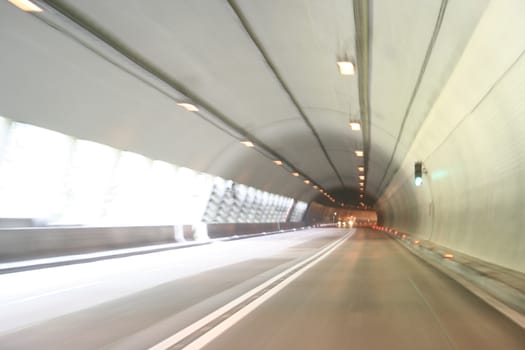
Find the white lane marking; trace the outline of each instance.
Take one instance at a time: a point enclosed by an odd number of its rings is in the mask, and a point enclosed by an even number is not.
[[[189,242],[170,243],[148,246],[129,248],[125,248],[89,253],[84,253],[62,256],[36,259],[10,262],[0,263],[0,271],[5,270],[21,268],[35,268],[41,265],[58,264],[103,258],[109,258],[113,257],[118,258],[125,257],[125,255],[132,254],[132,255],[141,253],[160,252],[174,248],[191,247],[204,247],[209,243],[230,242],[225,239],[218,239],[204,242],[188,241]],[[285,235],[293,238],[298,231],[282,232],[281,235]],[[268,239],[268,237],[255,235],[252,239]],[[310,230],[310,235],[318,231]],[[230,241],[236,242],[229,237]]]
[[[181,247],[191,244],[183,243],[173,243],[168,244],[131,248],[127,248],[90,253],[79,254],[37,259],[19,261],[3,263],[0,263],[0,270],[4,270],[29,267],[35,267],[41,265],[66,263],[93,259],[113,257],[120,257],[129,254],[135,254],[153,252],[160,250],[168,250],[168,249]]]
[[[17,304],[26,302],[53,295],[54,295],[66,292],[91,286],[96,285],[100,283],[99,281],[94,281],[96,282],[92,282],[79,285],[72,287],[55,290],[45,293],[20,299],[19,299],[9,302],[2,304],[5,306]]]
[[[434,309],[415,283],[411,278],[408,278],[408,279],[410,283],[416,291],[427,307],[430,311],[433,317],[436,321],[441,329],[442,333],[444,334],[448,341],[451,348],[453,349],[457,349],[457,347],[447,330],[444,326]]]
[[[225,305],[159,343],[149,348],[148,350],[164,350],[171,347],[225,313],[234,308],[277,281],[294,270],[302,266],[304,266],[260,297],[250,303],[214,328],[209,332],[200,337],[184,348],[186,349],[198,349],[211,341],[260,305],[310,268],[331,253],[356,232],[354,228],[341,238],[327,246],[312,256],[298,263],[237,298]]]

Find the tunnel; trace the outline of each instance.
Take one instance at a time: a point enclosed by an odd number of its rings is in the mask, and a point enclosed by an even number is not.
[[[0,275],[0,307],[0,348],[176,349],[521,349],[525,348],[525,183],[525,21],[525,2],[518,0],[324,0],[263,1],[243,0],[146,1],[4,0],[0,2]]]

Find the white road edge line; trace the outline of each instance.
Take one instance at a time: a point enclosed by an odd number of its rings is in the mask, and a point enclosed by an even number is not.
[[[71,287],[54,290],[41,294],[20,299],[17,299],[4,303],[3,306],[7,306],[26,302],[34,300],[41,298],[58,294],[78,289],[81,289],[87,287],[93,286],[100,283],[100,281],[95,281],[93,282],[85,283],[83,284]]]
[[[185,347],[184,349],[199,349],[221,334],[260,305],[310,268],[331,253],[355,233],[356,229],[353,229],[336,241],[330,244],[312,256],[298,263],[230,302],[190,325],[173,335],[159,343],[149,348],[148,350],[164,350],[168,349],[207,324],[232,309],[239,305],[294,270],[303,265],[303,267],[260,297],[250,303],[214,328]]]

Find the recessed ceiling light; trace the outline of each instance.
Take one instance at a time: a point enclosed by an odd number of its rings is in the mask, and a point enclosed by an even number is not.
[[[358,171],[360,172],[364,172],[365,168],[363,167],[358,167]]]
[[[41,12],[44,10],[32,2],[28,0],[7,0],[11,3],[20,9],[27,12]]]
[[[300,173],[296,172],[294,172],[291,174],[295,177],[301,176],[300,175]]]
[[[280,166],[284,163],[280,160],[275,160],[273,161],[274,163],[275,164],[277,165]]]
[[[356,131],[362,130],[361,129],[361,127],[359,122],[350,122],[349,124],[351,128],[351,130]]]
[[[304,180],[305,185],[306,184],[309,184],[311,182],[308,180]]]
[[[182,107],[186,109],[187,111],[192,112],[197,112],[198,110],[198,108],[194,105],[190,103],[180,102],[182,103],[177,103],[177,105]]]
[[[314,190],[315,189],[318,189],[318,186],[317,185],[313,185]]]
[[[254,144],[250,141],[241,141],[241,144],[245,145],[247,147],[254,147]]]
[[[356,156],[361,157],[363,157],[364,153],[362,150],[356,150],[355,152]]]
[[[364,175],[360,175],[359,178],[360,180],[364,180],[365,178],[365,176]]]
[[[354,75],[355,73],[355,68],[353,63],[349,61],[338,61],[337,64],[341,75]]]

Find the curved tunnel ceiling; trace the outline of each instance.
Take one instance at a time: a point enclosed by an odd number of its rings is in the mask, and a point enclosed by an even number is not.
[[[2,16],[0,38],[5,48],[1,74],[15,84],[0,88],[0,115],[27,122],[216,175],[265,190],[308,201],[320,197],[316,185],[331,193],[340,202],[359,204],[359,167],[366,167],[364,204],[372,205],[396,173],[422,123],[456,65],[487,3],[479,0],[389,1],[330,0],[326,1],[260,1],[240,0],[218,1],[143,1],[137,0],[93,1],[35,1],[44,8],[44,12],[31,14],[21,12],[6,2],[0,2]],[[341,76],[335,61],[346,59],[357,63],[357,75]],[[177,106],[181,101],[195,104],[200,112],[192,113]],[[352,131],[348,125],[350,120],[361,120],[362,131]],[[253,149],[239,144],[243,140],[250,140],[257,146]],[[366,150],[365,157],[356,157],[355,150]],[[284,166],[276,166],[272,160],[283,160]],[[295,170],[304,175],[298,178],[291,175]],[[308,185],[303,182],[304,177],[314,182]]]

